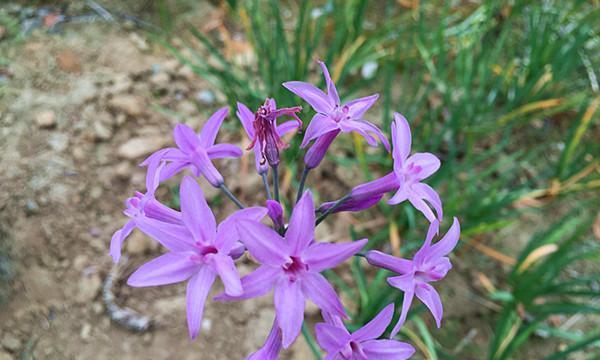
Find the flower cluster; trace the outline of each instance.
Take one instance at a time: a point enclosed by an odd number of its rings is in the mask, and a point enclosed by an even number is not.
[[[315,327],[317,341],[330,359],[407,359],[416,351],[411,345],[395,340],[415,296],[428,307],[439,328],[443,311],[439,294],[431,284],[444,278],[451,266],[448,256],[458,242],[460,230],[456,217],[447,233],[437,242],[433,242],[443,218],[442,203],[437,192],[423,181],[438,170],[441,161],[431,153],[411,153],[411,134],[408,121],[396,112],[391,129],[391,144],[379,128],[363,118],[365,114],[378,98],[377,94],[343,103],[325,65],[319,61],[326,83],[326,92],[308,83],[293,81],[282,85],[306,101],[316,113],[306,128],[301,147],[308,147],[304,159],[305,167],[291,215],[286,221],[278,189],[280,153],[287,146],[282,139],[283,135],[301,130],[303,124],[298,115],[302,107],[278,108],[275,100],[269,99],[253,113],[246,105],[239,103],[236,113],[251,142],[248,148],[254,151],[257,172],[263,179],[267,196],[264,206],[247,207],[227,188],[223,177],[212,162],[217,159],[242,156],[242,150],[235,145],[215,143],[219,129],[230,110],[224,107],[212,115],[198,134],[185,124],[176,125],[173,135],[176,147],[160,149],[140,164],[147,167],[146,193],[138,192],[126,201],[125,215],[131,219],[112,236],[110,254],[115,262],[119,261],[123,242],[135,227],[163,245],[167,252],[137,269],[128,279],[129,286],[140,287],[187,282],[187,318],[190,337],[194,339],[199,335],[205,302],[216,279],[220,279],[224,289],[214,300],[228,302],[254,298],[272,292],[276,316],[263,348],[250,355],[247,359],[277,359],[282,348],[288,348],[297,338],[303,326],[306,301],[311,301],[320,309],[324,321]],[[424,215],[430,224],[424,243],[411,260],[395,257],[376,250],[361,252],[369,239],[344,242],[322,242],[315,238],[315,227],[328,216],[336,212],[364,210],[378,203],[386,193],[392,193],[387,204],[394,205],[407,201]],[[393,171],[381,178],[355,187],[344,197],[315,207],[311,191],[302,189],[309,172],[321,163],[329,147],[339,134],[356,132],[371,146],[383,145],[393,158]],[[321,272],[336,267],[353,256],[363,256],[369,264],[398,274],[387,279],[389,285],[404,293],[400,316],[387,339],[380,339],[392,321],[395,306],[391,303],[360,329],[350,333],[343,322],[349,318],[334,288]],[[201,176],[233,201],[240,209],[218,223],[197,181]],[[154,196],[159,185],[187,168],[193,176],[185,175],[180,182],[180,211],[164,206]],[[247,253],[260,265],[249,274],[240,278],[235,261]],[[270,192],[268,175],[271,170],[275,195]],[[278,124],[278,118],[287,117],[288,121]]]

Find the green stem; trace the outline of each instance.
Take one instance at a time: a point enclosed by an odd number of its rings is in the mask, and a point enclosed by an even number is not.
[[[320,349],[319,351],[319,346],[317,345],[315,340],[313,336],[311,335],[310,331],[304,322],[303,322],[301,330],[304,337],[308,345],[315,358],[315,359],[320,360],[322,359]]]
[[[278,165],[273,165],[272,167],[273,171],[273,175],[274,193],[274,197],[277,202],[280,202],[279,195],[279,182]]]
[[[320,224],[326,217],[338,208],[346,201],[351,198],[351,194],[348,194],[336,201],[336,203],[321,215],[316,221],[316,225]]]
[[[296,203],[298,203],[303,193],[305,182],[307,178],[310,168],[309,168],[305,166],[303,170],[297,194]]]
[[[219,189],[230,199],[241,209],[244,209],[244,206],[231,192],[224,183],[223,183],[219,185]]]
[[[268,176],[267,172],[264,172],[260,174],[265,188],[267,199],[271,200],[271,194],[269,185],[268,180]]]

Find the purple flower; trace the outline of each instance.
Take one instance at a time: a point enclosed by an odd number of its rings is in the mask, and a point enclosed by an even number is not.
[[[417,209],[423,213],[430,222],[434,221],[436,218],[441,221],[443,214],[441,199],[434,189],[421,181],[435,173],[440,168],[440,160],[434,155],[430,153],[415,153],[410,156],[411,146],[411,134],[408,122],[400,113],[394,113],[394,121],[391,128],[393,148],[392,152],[394,163],[392,172],[381,178],[358,186],[352,189],[350,199],[337,208],[334,212],[345,211],[358,211],[363,210],[377,203],[386,192],[396,191],[395,195],[387,203],[394,205],[407,200]],[[326,211],[336,202],[327,202],[320,206],[319,211]],[[429,206],[430,205],[436,210],[437,218]]]
[[[429,283],[441,280],[452,267],[449,259],[446,255],[452,251],[458,242],[460,234],[460,224],[455,217],[452,226],[441,240],[432,245],[431,242],[433,238],[439,231],[439,222],[433,221],[430,225],[426,239],[422,247],[417,252],[412,260],[408,260],[391,256],[378,251],[369,251],[366,256],[368,262],[372,265],[392,271],[401,275],[387,278],[388,283],[404,292],[403,306],[400,318],[392,332],[392,337],[396,335],[406,319],[414,294],[427,306],[434,318],[438,329],[441,325],[443,309],[439,294]]]
[[[261,348],[257,351],[247,357],[246,360],[278,360],[278,355],[282,348],[282,336],[281,331],[278,325],[277,318],[275,318],[272,327],[268,336],[265,342]]]
[[[327,86],[327,94],[311,84],[297,81],[285,82],[283,86],[309,103],[317,113],[312,119],[307,128],[301,147],[305,147],[313,140],[317,139],[315,145],[319,145],[305,158],[305,162],[309,168],[317,166],[323,158],[328,147],[339,132],[356,132],[365,138],[368,144],[376,147],[379,139],[389,152],[390,148],[389,143],[379,128],[363,119],[363,115],[375,102],[378,98],[378,94],[353,100],[345,104],[341,104],[337,90],[324,63],[319,61]]]
[[[302,126],[301,120],[295,114],[303,109],[299,106],[290,108],[285,108],[277,109],[275,99],[268,98],[262,106],[261,105],[254,115],[243,103],[238,103],[238,108],[237,115],[241,122],[248,136],[252,141],[248,149],[253,148],[255,153],[255,160],[256,168],[259,174],[265,173],[269,167],[265,164],[274,165],[279,164],[279,151],[287,146],[281,139],[282,136]],[[295,120],[285,122],[279,125],[276,124],[277,117],[290,116]]]
[[[210,160],[229,157],[240,157],[243,153],[237,146],[230,144],[215,144],[216,137],[219,129],[223,121],[228,114],[230,108],[224,107],[215,112],[207,121],[200,133],[196,134],[192,128],[184,124],[177,124],[174,130],[174,138],[177,148],[168,148],[160,150],[152,155],[141,164],[146,165],[154,159],[159,158],[170,162],[161,175],[160,180],[163,181],[173,176],[182,170],[189,167],[197,178],[202,175],[215,187],[219,187],[223,182],[223,178]]]
[[[274,224],[275,228],[279,229],[284,227],[283,207],[280,203],[275,200],[270,199],[266,201],[266,206],[268,210],[268,214]]]
[[[135,196],[128,198],[125,202],[126,208],[123,213],[131,219],[120,229],[113,234],[110,245],[110,254],[114,262],[118,262],[121,256],[121,249],[124,241],[136,227],[140,220],[144,218],[150,221],[155,220],[155,221],[181,225],[182,221],[181,214],[174,210],[163,205],[155,199],[155,192],[159,185],[159,180],[161,172],[165,164],[157,159],[149,163],[146,178],[146,193],[136,192]]]
[[[317,243],[314,238],[315,220],[314,206],[310,191],[306,191],[293,210],[284,238],[270,228],[258,222],[243,220],[238,221],[238,229],[241,241],[245,244],[250,254],[262,264],[259,268],[242,279],[243,295],[237,297],[222,295],[216,298],[223,300],[247,299],[263,295],[274,288],[274,301],[278,326],[282,333],[282,343],[285,348],[289,347],[299,333],[303,320],[306,297],[324,311],[346,318],[344,309],[333,288],[320,272],[336,266],[362,249],[366,243],[367,239],[342,244],[326,243]]]
[[[394,304],[389,304],[376,316],[371,321],[361,328],[350,334],[340,319],[335,317],[329,316],[325,319],[329,322],[316,324],[316,335],[318,343],[327,353],[326,360],[362,359],[367,360],[401,360],[410,358],[416,350],[409,344],[393,340],[377,340],[384,332],[392,319],[394,311]]]
[[[224,285],[226,294],[233,296],[242,295],[243,288],[231,254],[236,247],[239,236],[234,224],[241,219],[258,221],[266,215],[266,209],[257,207],[244,209],[235,213],[217,226],[215,218],[206,201],[200,187],[193,178],[186,176],[181,183],[180,194],[183,225],[142,221],[138,225],[142,231],[161,243],[170,251],[143,265],[128,278],[128,285],[136,287],[155,286],[176,283],[188,280],[187,289],[187,318],[190,337],[194,339],[198,335],[203,314],[204,305],[209,291],[216,277],[220,277]]]

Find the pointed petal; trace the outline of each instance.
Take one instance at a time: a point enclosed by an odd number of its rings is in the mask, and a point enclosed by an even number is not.
[[[249,138],[252,139],[254,136],[254,130],[253,123],[255,116],[253,112],[244,104],[238,101],[237,106],[237,110],[236,114],[239,119]]]
[[[160,183],[160,174],[162,170],[165,166],[165,162],[158,160],[154,160],[149,163],[146,176],[146,195],[153,196]]]
[[[215,241],[215,245],[219,250],[225,254],[228,254],[236,243],[240,238],[236,225],[236,221],[244,219],[259,222],[264,218],[267,212],[267,208],[256,206],[239,210],[230,215],[218,225],[217,232],[217,236]]]
[[[195,240],[207,244],[213,244],[216,232],[216,220],[211,210],[206,201],[202,190],[197,182],[192,177],[186,176],[182,181],[180,189],[180,198],[183,221]]]
[[[229,256],[221,254],[215,254],[212,259],[213,263],[215,269],[222,281],[225,288],[225,293],[231,296],[238,296],[242,295],[243,291],[242,285],[239,274],[235,266],[233,259]]]
[[[200,146],[200,141],[192,128],[185,124],[177,124],[174,129],[174,139],[179,149],[186,153],[190,153]]]
[[[441,199],[437,193],[432,187],[427,184],[421,183],[416,183],[411,185],[411,189],[419,196],[428,203],[434,208],[437,214],[437,218],[440,222],[443,217],[443,211]]]
[[[315,243],[311,245],[303,256],[304,261],[312,271],[318,272],[335,267],[360,251],[367,243],[369,239],[363,239],[344,243]]]
[[[317,112],[323,113],[327,113],[332,111],[335,105],[336,104],[331,103],[328,96],[322,91],[311,84],[303,82],[297,81],[290,81],[282,84],[285,88],[292,92],[303,99],[310,104],[313,109]]]
[[[144,215],[151,219],[154,219],[159,221],[178,225],[183,226],[182,216],[181,213],[164,205],[155,199],[150,199],[145,205],[143,209]]]
[[[391,205],[396,205],[408,199],[409,194],[407,190],[406,186],[400,186],[394,195],[388,200],[388,204]]]
[[[277,278],[281,273],[280,268],[277,268],[266,265],[262,265],[257,269],[248,275],[244,276],[241,280],[243,290],[243,294],[239,296],[229,296],[226,294],[221,294],[215,297],[215,300],[220,301],[228,301],[248,299],[261,296],[269,292],[273,287]]]
[[[283,228],[284,226],[283,209],[280,203],[276,200],[268,199],[266,202],[266,206],[268,210],[268,214],[276,228]]]
[[[390,339],[391,338],[395,337],[400,330],[402,326],[406,320],[408,312],[412,303],[414,295],[414,290],[410,290],[404,292],[403,304],[402,305],[401,314],[398,321],[394,327],[390,335]],[[388,278],[389,283],[391,278]]]
[[[335,209],[333,213],[348,211],[355,212],[364,210],[369,208],[377,204],[382,198],[383,194],[375,195],[371,197],[364,199],[353,199],[347,200],[340,206]],[[331,202],[327,202],[320,205],[319,210],[320,212],[324,212],[333,206],[337,202],[333,201]]]
[[[282,334],[277,322],[277,318],[275,318],[272,327],[268,336],[263,346],[257,351],[245,359],[247,360],[278,360],[279,353],[282,347]]]
[[[193,155],[195,156],[190,159],[196,167],[199,172],[215,187],[219,187],[223,182],[223,178],[222,176],[213,164],[206,152],[198,152]]]
[[[198,272],[189,280],[186,293],[187,311],[187,318],[189,334],[191,339],[195,339],[199,335],[205,302],[217,274],[208,266],[202,266]]]
[[[114,262],[116,263],[120,260],[121,254],[121,250],[123,242],[130,234],[135,227],[135,222],[132,220],[130,220],[120,229],[116,231],[113,235],[111,239],[110,248],[110,254]]]
[[[309,272],[303,275],[301,283],[302,289],[305,295],[316,305],[323,311],[342,317],[347,318],[345,311],[334,289],[329,283],[321,274]]]
[[[190,259],[191,253],[166,253],[144,264],[133,273],[127,280],[127,284],[134,287],[156,286],[176,283],[184,281],[191,277],[198,270],[198,265]]]
[[[411,148],[411,132],[410,127],[408,122],[404,116],[398,113],[394,113],[394,121],[391,126],[392,136],[393,150],[393,154],[394,161],[403,164],[410,154]]]
[[[305,300],[298,281],[292,282],[286,277],[282,277],[277,283],[275,287],[274,298],[274,303],[279,326],[282,332],[282,343],[284,348],[288,348],[295,340],[299,334],[304,317]]]
[[[440,329],[443,312],[443,308],[441,300],[439,295],[435,289],[431,285],[427,283],[418,283],[415,289],[416,296],[426,305],[432,314],[436,322],[437,327]]]
[[[202,147],[207,148],[211,146],[215,143],[216,137],[220,127],[223,121],[229,112],[229,107],[223,107],[216,111],[207,121],[203,127],[199,135],[200,143]]]
[[[187,167],[191,166],[190,162],[186,160],[187,161],[175,161],[168,164],[165,167],[161,172],[160,177],[160,181],[162,182],[167,180],[174,176],[181,171]]]
[[[430,251],[431,244],[433,237],[439,233],[439,221],[435,220],[430,223],[427,235],[425,241],[419,250],[418,250],[413,258],[414,262],[419,266],[423,264]]]
[[[348,108],[348,114],[352,119],[356,120],[360,119],[377,100],[380,94],[373,94],[373,95],[353,100],[345,104]]]
[[[341,349],[348,343],[350,339],[350,335],[346,329],[339,327],[326,323],[319,323],[315,325],[316,339],[321,348],[328,353],[333,353],[337,352]]]
[[[394,305],[395,304],[391,303],[382,310],[370,321],[359,329],[352,333],[352,339],[359,342],[362,342],[366,340],[376,339],[380,337],[384,332],[390,323],[392,319],[394,312]]]
[[[301,126],[296,120],[292,120],[282,123],[276,127],[277,134],[281,137],[288,133],[293,131],[297,129]]]
[[[310,190],[306,190],[301,198],[293,209],[288,228],[285,234],[285,238],[290,249],[290,255],[298,255],[305,250],[309,243],[314,239],[315,219],[315,211],[312,196]]]
[[[426,217],[428,221],[432,222],[436,220],[436,216],[426,202],[416,193],[412,190],[407,190],[408,194],[408,199],[413,206],[422,213]]]
[[[283,249],[285,242],[283,238],[272,229],[261,223],[253,221],[243,220],[239,220],[237,223],[238,232],[241,240],[246,246],[251,255],[258,260],[261,264],[265,264],[277,267],[282,265],[289,261],[289,257]]]
[[[407,164],[413,164],[413,167],[419,167],[420,171],[413,176],[420,181],[430,176],[438,170],[441,164],[439,159],[434,155],[430,153],[415,153],[406,160]]]
[[[414,347],[409,344],[393,340],[370,340],[361,344],[364,352],[368,359],[389,360],[402,360],[409,359],[415,352]]]
[[[309,123],[307,128],[305,132],[301,147],[304,148],[313,140],[325,134],[335,130],[339,128],[339,124],[329,117],[329,116],[317,113],[313,117]]]
[[[261,150],[260,143],[257,141],[254,146],[253,149],[255,161],[255,166],[258,174],[262,174],[268,172],[269,166],[265,159],[263,159],[263,156]]]
[[[242,150],[236,146],[231,144],[216,144],[209,147],[207,151],[208,157],[212,159],[227,158],[237,158],[242,156],[243,154]]]
[[[324,62],[320,61],[318,61],[319,64],[322,70],[326,83],[328,94],[327,94],[330,103],[339,105],[340,103],[340,99],[336,88],[331,78],[328,70]]]
[[[369,264],[400,274],[403,274],[411,272],[413,268],[413,263],[409,260],[395,257],[391,255],[375,250],[367,251],[366,258]]]
[[[453,219],[453,224],[443,238],[432,246],[427,256],[428,259],[432,259],[441,257],[445,256],[451,252],[457,244],[460,236],[460,225],[457,218],[455,216]]]
[[[312,169],[318,166],[326,154],[329,147],[335,139],[341,130],[337,129],[329,132],[320,137],[318,137],[311,147],[307,151],[304,158],[304,162],[308,169]]]
[[[340,128],[345,132],[351,132],[353,131],[359,133],[367,142],[371,146],[376,147],[378,143],[377,139],[372,135],[375,135],[384,146],[389,153],[390,149],[390,146],[388,141],[384,134],[374,125],[366,121],[362,120],[344,120],[339,123]]]
[[[162,222],[144,217],[139,217],[135,220],[137,228],[160,243],[165,247],[171,251],[178,252],[192,251],[194,248],[194,244],[192,236],[188,229],[182,226]]]

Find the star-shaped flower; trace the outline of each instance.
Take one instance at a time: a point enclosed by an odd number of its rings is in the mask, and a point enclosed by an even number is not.
[[[242,294],[242,285],[232,257],[239,239],[235,224],[241,219],[258,221],[266,215],[266,208],[255,207],[237,211],[217,226],[215,218],[206,201],[199,185],[193,178],[186,176],[181,183],[180,194],[183,225],[142,221],[137,225],[141,230],[158,241],[170,251],[143,265],[128,278],[129,286],[139,287],[163,285],[187,281],[187,318],[190,337],[194,339],[199,334],[205,301],[216,277],[220,277],[225,287],[225,293],[231,296],[238,296]]]
[[[352,333],[349,333],[340,318],[325,315],[327,323],[318,323],[315,327],[317,340],[319,344],[327,353],[325,360],[351,360],[355,359],[368,360],[402,360],[410,358],[416,350],[409,344],[394,340],[383,339],[377,340],[385,331],[392,319],[394,311],[394,304],[389,304],[377,315],[368,323],[361,328]]]
[[[314,240],[315,218],[314,206],[310,191],[306,191],[293,210],[288,227],[283,237],[267,226],[255,221],[241,220],[237,222],[240,238],[249,252],[261,265],[257,270],[242,279],[243,295],[235,297],[227,296],[218,296],[219,300],[247,299],[263,295],[274,288],[274,301],[278,326],[282,333],[282,343],[285,348],[289,347],[299,334],[304,317],[305,302],[307,298],[324,311],[346,318],[345,311],[334,289],[320,272],[336,266],[361,250],[366,243],[367,239],[346,243],[319,243]]]
[[[415,295],[428,307],[436,322],[437,327],[440,328],[443,313],[443,309],[439,294],[429,283],[441,280],[445,276],[452,266],[447,256],[454,248],[459,240],[460,232],[460,224],[455,217],[452,226],[440,241],[431,244],[433,237],[439,232],[439,222],[433,221],[430,225],[426,239],[423,245],[417,252],[412,260],[399,258],[374,250],[368,252],[366,256],[368,263],[391,271],[401,275],[387,278],[390,285],[403,291],[404,295],[402,311],[398,322],[392,332],[392,337],[396,335],[406,319],[410,306]]]

